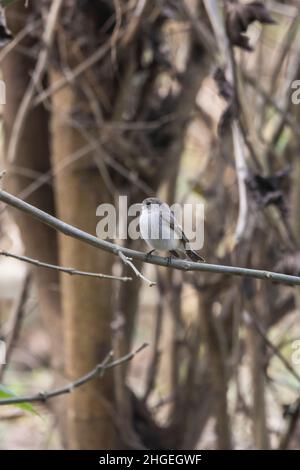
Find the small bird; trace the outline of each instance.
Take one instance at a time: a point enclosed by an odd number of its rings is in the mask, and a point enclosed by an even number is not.
[[[142,204],[142,208],[139,223],[141,236],[152,249],[148,254],[149,257],[154,251],[167,251],[175,257],[180,258],[180,254],[185,254],[193,261],[205,261],[201,256],[189,247],[189,241],[178,222],[177,222],[173,213],[170,209],[168,205],[157,198],[152,197],[144,200]]]

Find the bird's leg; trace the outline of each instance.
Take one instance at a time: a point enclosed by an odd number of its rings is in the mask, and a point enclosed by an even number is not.
[[[157,250],[153,249],[149,251],[146,255],[146,259],[148,262],[154,252]]]
[[[170,256],[166,257],[167,261],[167,265],[169,266],[171,265],[172,257],[172,256],[177,257],[179,256],[177,255],[176,251],[172,250],[169,251],[169,255]]]

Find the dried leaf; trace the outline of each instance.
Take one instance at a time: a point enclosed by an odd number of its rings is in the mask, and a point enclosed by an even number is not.
[[[219,67],[218,67],[214,73],[213,77],[218,87],[219,94],[227,101],[231,101],[234,97],[234,90],[232,85],[226,78],[224,71]]]
[[[228,35],[232,44],[246,50],[250,51],[254,50],[249,43],[249,39],[246,33],[249,25],[255,21],[258,21],[263,24],[274,24],[276,23],[271,16],[267,8],[262,2],[256,1],[246,4],[242,4],[237,0],[227,0],[225,4],[226,24]]]
[[[285,202],[285,196],[284,185],[288,176],[290,172],[290,168],[288,167],[272,176],[266,177],[259,174],[254,174],[248,177],[246,183],[256,202],[259,207],[265,207],[272,204],[277,206],[283,215],[287,213],[287,206]]]
[[[224,112],[222,114],[218,124],[218,133],[219,137],[223,137],[227,132],[229,129],[231,124],[236,116],[236,109],[234,105],[233,104],[229,104],[226,108]]]
[[[214,79],[217,85],[220,96],[221,96],[227,101],[228,105],[222,115],[218,124],[218,133],[219,137],[224,136],[233,120],[237,114],[237,107],[235,99],[235,95],[233,87],[231,83],[226,79],[224,71],[218,67],[214,74]]]

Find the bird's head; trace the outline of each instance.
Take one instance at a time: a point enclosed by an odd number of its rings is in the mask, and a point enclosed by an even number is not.
[[[163,204],[161,200],[159,198],[151,197],[145,199],[142,204],[142,210],[145,210],[149,211],[154,208],[158,208]]]

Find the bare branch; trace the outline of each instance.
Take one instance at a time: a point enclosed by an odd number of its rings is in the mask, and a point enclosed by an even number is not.
[[[235,164],[238,183],[239,195],[239,213],[235,233],[236,243],[240,242],[246,235],[246,230],[248,221],[249,209],[247,194],[246,180],[248,173],[243,136],[239,122],[236,118],[232,124],[232,134],[234,150]],[[237,107],[239,103],[238,90],[238,83],[235,59],[234,52],[229,40],[223,18],[222,13],[216,0],[205,0],[205,6],[213,28],[217,41],[220,52],[224,63],[228,63],[229,78],[232,84],[235,96],[234,99]]]
[[[297,372],[290,364],[282,354],[277,346],[272,343],[268,338],[265,333],[262,327],[257,320],[252,312],[251,316],[248,312],[244,312],[244,318],[247,324],[252,324],[258,333],[266,344],[273,352],[279,359],[283,364],[285,367],[298,382],[300,385],[300,376]]]
[[[266,102],[266,103],[274,108],[276,112],[280,114],[283,121],[287,126],[289,126],[295,135],[295,136],[300,137],[300,129],[295,118],[285,109],[279,105],[273,97],[269,95],[267,91],[261,86],[255,78],[249,74],[246,70],[242,69],[241,71],[243,78],[251,87],[255,89],[258,93]]]
[[[8,148],[7,157],[8,162],[12,163],[15,159],[20,136],[23,130],[27,115],[30,109],[37,84],[39,83],[44,73],[46,67],[50,49],[52,44],[57,20],[63,1],[61,0],[53,0],[49,13],[43,37],[43,47],[39,55],[31,80],[24,96],[20,104],[17,115],[16,115]]]
[[[284,284],[292,286],[295,285],[300,285],[300,277],[296,276],[267,271],[247,268],[200,263],[177,259],[176,260],[153,255],[150,257],[145,253],[129,249],[107,241],[98,238],[73,226],[66,223],[27,203],[5,191],[0,190],[0,201],[1,201],[26,213],[56,230],[68,236],[72,237],[97,248],[111,253],[119,257],[119,252],[132,259],[140,260],[150,264],[172,268],[185,271],[194,271],[214,273],[220,273],[260,279]]]
[[[236,238],[236,242],[238,242],[244,237],[246,230],[248,218],[248,205],[247,190],[246,181],[248,174],[248,170],[246,162],[245,155],[244,144],[242,140],[242,136],[239,124],[235,121],[232,125],[232,130],[234,150],[235,163],[238,183],[239,193],[239,211],[235,234]]]
[[[28,296],[28,292],[30,283],[30,276],[28,273],[25,277],[20,295],[17,301],[17,304],[14,310],[13,316],[11,324],[11,331],[8,335],[8,337],[6,340],[6,363],[0,365],[0,381],[2,381],[4,372],[6,368],[9,363],[13,349],[18,339],[24,316],[24,306],[26,302]]]
[[[22,397],[16,397],[1,399],[0,401],[0,405],[9,405],[22,403],[39,402],[44,402],[55,397],[73,392],[73,390],[99,377],[103,377],[106,370],[111,369],[124,363],[130,361],[140,352],[149,345],[145,343],[134,351],[120,358],[113,361],[113,352],[109,353],[102,363],[99,364],[93,369],[85,375],[74,381],[62,387],[53,390],[48,392],[43,392],[33,395],[26,396]]]
[[[149,286],[150,287],[151,287],[157,284],[156,283],[148,279],[144,276],[138,270],[131,261],[132,259],[123,254],[121,250],[120,252],[119,250],[118,255],[124,264],[128,265],[134,272],[136,275],[138,277],[145,281]]]
[[[0,55],[0,63],[3,63],[2,62],[5,58],[14,48],[18,46],[18,45],[26,36],[30,34],[34,31],[40,26],[41,22],[42,21],[38,20],[36,21],[28,24],[15,36],[13,40],[6,45],[6,47],[1,50]]]
[[[29,264],[48,269],[50,269],[66,273],[70,275],[77,275],[81,276],[92,277],[100,279],[105,279],[116,280],[125,282],[133,280],[129,277],[122,277],[104,274],[87,272],[78,270],[71,268],[55,265],[50,264],[24,256],[18,255],[4,251],[0,251],[0,256],[3,256],[13,258],[25,262]]]

